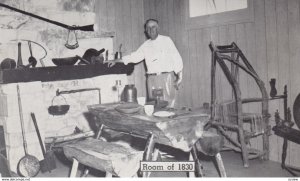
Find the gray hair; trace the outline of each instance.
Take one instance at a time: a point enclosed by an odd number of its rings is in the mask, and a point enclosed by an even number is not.
[[[150,19],[146,20],[145,24],[145,28],[149,22],[154,22],[158,25],[159,24],[158,20],[154,19]]]

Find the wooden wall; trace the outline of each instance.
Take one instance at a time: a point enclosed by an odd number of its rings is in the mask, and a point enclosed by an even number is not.
[[[114,43],[114,52],[118,51],[119,44],[123,44],[122,45],[123,54],[127,54],[135,50],[145,41],[144,28],[143,26],[144,22],[144,8],[143,1],[139,0],[97,0],[95,6],[95,11],[97,15],[96,20],[99,25],[100,31],[107,32],[115,32]],[[135,66],[134,72],[130,77],[129,82],[135,84],[138,90],[138,96],[146,96],[145,81],[145,75],[144,63],[140,63]]]
[[[144,0],[144,19],[156,18],[160,21],[161,33],[170,36],[174,41],[184,60],[184,78],[183,89],[180,90],[180,101],[182,106],[199,107],[205,102],[210,102],[210,68],[211,54],[208,45],[211,40],[216,44],[228,44],[235,41],[264,82],[268,92],[270,91],[269,79],[276,78],[276,86],[278,94],[282,94],[284,85],[288,85],[288,106],[292,108],[294,100],[300,91],[300,71],[298,71],[300,64],[299,58],[300,50],[300,13],[299,15],[300,0],[253,0],[253,13],[254,17],[249,21],[236,23],[227,23],[218,25],[189,29],[186,25],[185,16],[186,4],[186,0]],[[240,74],[240,78],[243,97],[254,97],[259,96],[259,91],[256,87],[254,81],[244,74]],[[270,160],[281,161],[282,139],[272,134],[270,138],[271,149],[270,156]],[[227,82],[222,73],[218,70],[217,82],[218,86],[217,94],[223,100],[231,97],[231,91]],[[300,166],[300,146],[293,143],[289,143],[288,154],[286,163],[291,165]],[[272,126],[274,125],[274,113],[278,108],[283,118],[283,100],[276,100],[269,103],[269,111],[272,116],[270,121]],[[254,112],[259,110],[258,106],[249,104],[244,110]],[[251,144],[259,148],[258,140]]]
[[[236,23],[227,23],[220,25],[189,29],[186,25],[186,0],[97,0],[95,12],[98,12],[98,21],[101,26],[101,31],[115,31],[116,35],[114,39],[115,51],[121,42],[127,53],[136,49],[145,39],[143,25],[145,20],[149,18],[156,18],[160,21],[161,34],[170,36],[179,50],[184,60],[184,78],[183,87],[179,93],[180,106],[199,107],[205,102],[210,102],[210,68],[211,55],[208,45],[211,40],[216,44],[228,44],[232,42],[236,42],[259,75],[264,82],[268,92],[270,91],[269,81],[272,77],[277,79],[276,85],[279,95],[283,92],[284,85],[288,85],[288,106],[292,108],[294,100],[300,91],[299,71],[300,63],[299,59],[300,49],[300,0],[253,0],[253,11],[254,16],[251,21]],[[134,74],[131,77],[131,82],[136,84],[139,95],[145,95],[145,87],[144,64],[140,63],[135,68]],[[259,91],[255,86],[254,81],[244,74],[240,74],[243,97],[255,97],[259,95]],[[272,134],[270,138],[271,150],[270,156],[271,160],[280,161],[281,159],[282,139]],[[218,96],[223,100],[227,99],[231,97],[231,91],[227,82],[218,68],[218,74],[217,78],[218,86]],[[300,165],[300,146],[289,142],[287,164],[298,166]],[[270,101],[269,111],[272,116],[271,121],[272,127],[274,124],[274,114],[277,108],[283,117],[283,101],[279,100],[277,101]],[[253,112],[258,111],[259,107],[251,104],[244,109]],[[259,147],[258,141],[251,143]]]
[[[189,50],[188,44],[187,33],[185,30],[185,11],[184,7],[185,3],[183,0],[144,0],[144,14],[145,20],[151,18],[157,19],[159,21],[160,29],[160,34],[166,35],[171,37],[184,60],[187,59]],[[195,90],[197,87],[202,88],[196,80],[195,77],[191,77],[191,74],[189,73],[191,66],[189,61],[185,60],[184,63],[183,77],[187,80],[193,79],[196,84],[192,85],[192,81],[183,81],[182,89],[180,89],[178,97],[179,97],[179,102],[180,106],[190,106],[193,100],[193,96],[191,96],[190,88],[193,87]],[[202,76],[194,71],[193,71],[194,75]],[[192,66],[192,67],[197,69],[197,66]],[[196,94],[201,94],[197,90]]]

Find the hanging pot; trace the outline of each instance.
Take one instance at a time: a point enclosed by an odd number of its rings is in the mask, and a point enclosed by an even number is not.
[[[48,113],[54,116],[55,115],[63,115],[67,113],[69,111],[70,105],[68,105],[66,99],[61,95],[57,96],[54,96],[52,100],[52,105],[48,107]],[[54,105],[54,100],[59,97],[62,97],[65,103],[66,104],[60,104]]]

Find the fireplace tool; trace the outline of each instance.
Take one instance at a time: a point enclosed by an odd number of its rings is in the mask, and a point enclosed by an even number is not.
[[[31,46],[31,42],[29,41],[28,40],[28,45],[30,53],[30,57],[28,59],[29,64],[24,67],[31,67],[29,66],[35,67],[37,63],[37,61],[35,57],[33,55]]]
[[[56,95],[56,96],[60,96],[62,94],[68,94],[80,92],[90,91],[94,91],[97,90],[98,92],[98,96],[99,104],[101,104],[101,95],[100,88],[86,88],[84,89],[69,90],[67,91],[61,91],[58,89],[57,88]]]
[[[21,126],[22,133],[23,143],[25,154],[20,160],[18,164],[18,170],[21,175],[25,177],[33,177],[37,175],[40,169],[40,165],[39,161],[35,156],[28,154],[26,138],[25,131],[23,116],[22,106],[20,93],[19,86],[18,84],[17,87],[17,91],[18,101],[19,111]]]
[[[39,162],[40,164],[40,169],[42,173],[46,172],[47,171],[52,172],[50,171],[56,169],[56,165],[54,152],[50,149],[49,151],[46,151],[43,144],[39,129],[36,119],[35,115],[32,111],[31,113],[31,117],[34,124],[34,125],[38,138],[41,148],[44,158],[44,159]]]
[[[44,53],[43,57],[39,58],[39,61],[43,68],[44,67],[45,67],[43,59],[47,56],[47,51],[45,47],[38,43],[34,41],[26,39],[12,39],[14,40],[10,40],[14,42],[17,41],[24,41],[28,43],[29,49],[29,51],[33,51],[31,50],[30,49],[31,49],[31,45],[32,43],[43,49]],[[29,63],[32,62],[34,62],[34,60],[32,60],[28,59]],[[7,68],[13,69],[17,66],[12,66],[14,67],[9,67]],[[27,67],[29,67],[28,64]],[[0,5],[1,7],[1,2]],[[31,53],[32,55],[32,52]]]
[[[68,25],[55,21],[39,16],[22,10],[12,7],[2,3],[0,3],[0,7],[3,7],[20,13],[36,18],[42,20],[46,22],[51,23],[64,28],[68,30],[68,38],[65,45],[67,49],[75,49],[78,47],[79,47],[76,34],[75,32],[76,30],[85,31],[94,31],[94,25],[78,26],[74,25],[72,26]],[[75,39],[72,42],[75,44],[68,44],[72,41],[69,40],[70,37]],[[74,36],[71,36],[72,35]]]
[[[64,94],[68,94],[87,91],[92,91],[96,90],[100,93],[98,94],[99,98],[99,104],[101,104],[101,99],[100,88],[87,88],[85,89],[80,89],[64,91],[60,91],[58,88],[56,92],[56,96],[54,96],[52,100],[52,104],[48,109],[49,114],[54,115],[63,115],[67,113],[69,111],[70,105],[68,105],[66,99],[61,95]],[[54,104],[54,99],[55,99],[60,96],[61,97],[62,97],[65,103],[66,104]]]
[[[43,57],[41,58],[39,58],[40,64],[43,66],[41,67],[45,67],[43,60],[47,55],[47,50],[40,44],[34,41],[25,39],[21,39],[21,41],[27,41],[28,45],[29,45],[29,49],[32,56],[31,44],[33,44],[31,43],[35,44],[43,49],[44,53],[45,53]],[[29,61],[29,63],[33,61],[30,61],[30,58],[28,61]]]

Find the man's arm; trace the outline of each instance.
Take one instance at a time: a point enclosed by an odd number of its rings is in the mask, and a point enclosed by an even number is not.
[[[109,65],[107,66],[111,67],[115,65],[115,63],[124,63],[126,65],[129,63],[138,63],[142,61],[145,57],[144,52],[144,44],[143,44],[134,52],[133,52],[130,54],[123,56],[122,59],[120,59],[109,62]]]
[[[173,62],[174,62],[173,67],[174,65],[174,71],[177,77],[176,81],[175,82],[175,88],[178,90],[182,81],[183,77],[183,63],[182,58],[173,41],[170,38],[169,49],[170,53],[171,51]]]

